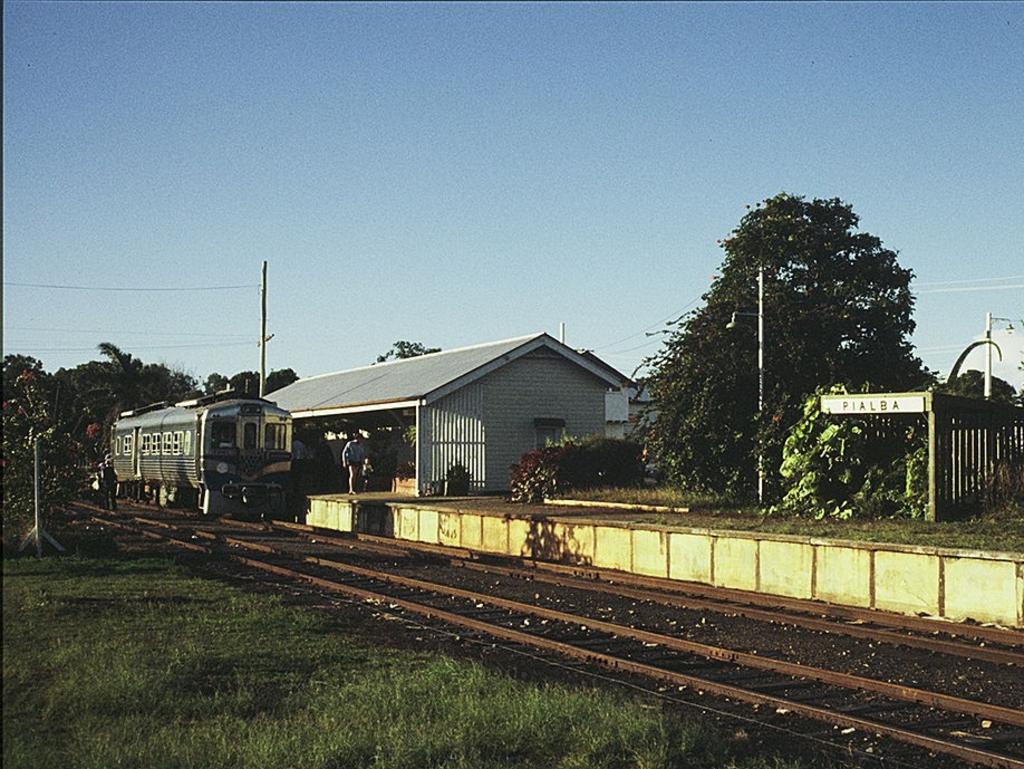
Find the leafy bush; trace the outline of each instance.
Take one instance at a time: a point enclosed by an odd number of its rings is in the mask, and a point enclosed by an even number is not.
[[[913,423],[892,422],[886,432],[855,418],[835,418],[820,412],[820,391],[806,399],[802,418],[794,427],[785,443],[780,475],[788,484],[781,502],[769,509],[770,513],[785,512],[824,518],[922,516],[927,502],[927,456],[926,433]],[[844,388],[831,388],[830,393],[842,393]]]
[[[66,504],[88,483],[86,467],[91,463],[80,443],[73,439],[66,424],[61,423],[53,416],[57,390],[52,376],[46,373],[39,362],[31,359],[16,360],[10,357],[4,361],[3,452],[0,461],[3,479],[2,529],[5,546],[11,546],[31,528],[34,514],[34,442],[40,440],[41,458],[41,488],[44,519],[49,509]]]
[[[557,444],[527,452],[511,468],[510,485],[512,502],[532,503],[577,489],[585,489],[603,486],[634,486],[642,483],[644,471],[640,445],[632,441],[599,437],[581,439],[570,437]]]
[[[1024,513],[1024,462],[1003,461],[996,465],[985,487],[984,500],[986,511],[992,513],[1002,513],[1019,514]]]

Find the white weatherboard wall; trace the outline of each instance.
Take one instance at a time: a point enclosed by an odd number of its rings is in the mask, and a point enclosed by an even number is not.
[[[1024,628],[1024,553],[999,553],[833,540],[732,531],[617,523],[568,517],[518,517],[468,509],[454,509],[418,503],[389,503],[392,530],[398,538],[434,542],[484,551],[614,569],[766,593],[959,621],[966,619]],[[311,497],[308,522],[313,525],[352,530],[351,503],[327,497]]]
[[[555,352],[542,348],[510,362],[472,383],[420,408],[418,435],[420,447],[420,485],[442,482],[452,464],[461,463],[470,470],[472,491],[500,491],[508,488],[510,467],[526,452],[536,447],[535,418],[553,418],[565,420],[565,434],[580,436],[603,434],[605,427],[605,403],[606,383]]]
[[[534,418],[560,418],[565,420],[565,433],[578,436],[603,434],[605,425],[604,398],[607,385],[601,380],[555,353],[542,349],[511,362],[483,378],[485,423],[488,438],[487,472],[489,489],[508,489],[509,469],[525,452],[535,448],[536,436]]]
[[[467,467],[471,478],[471,489],[476,491],[488,488],[486,468],[486,431],[484,421],[484,390],[482,382],[477,381],[458,390],[428,406],[421,407],[420,424],[420,439],[423,450],[421,456],[421,482],[439,482],[445,479],[448,468],[457,463]]]

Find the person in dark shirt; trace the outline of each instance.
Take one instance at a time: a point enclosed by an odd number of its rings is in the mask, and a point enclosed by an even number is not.
[[[100,488],[103,499],[104,508],[111,511],[117,511],[117,506],[116,500],[118,480],[113,465],[113,458],[111,454],[107,454],[100,466]]]
[[[357,431],[346,444],[342,452],[342,466],[348,470],[349,486],[349,494],[355,494],[359,490],[363,466],[367,459],[367,453],[361,442],[360,436]]]

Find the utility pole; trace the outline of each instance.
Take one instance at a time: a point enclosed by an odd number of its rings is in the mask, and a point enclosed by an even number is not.
[[[759,268],[758,277],[758,408],[759,421],[763,424],[764,414],[764,375],[765,371],[764,364],[764,269],[763,261]],[[764,505],[764,469],[763,444],[759,441],[758,454],[758,501],[760,507]]]
[[[267,261],[264,260],[262,266],[261,297],[261,322],[260,345],[260,375],[258,393],[259,397],[263,398],[265,393],[266,373],[267,315]]]
[[[987,400],[991,398],[992,390],[992,325],[993,317],[991,312],[986,312],[985,346],[986,350],[986,361],[984,381],[984,398]]]

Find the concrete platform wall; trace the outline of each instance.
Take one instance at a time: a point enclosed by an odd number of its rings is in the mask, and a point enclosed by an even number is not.
[[[363,504],[336,498],[312,497],[307,523],[332,529],[366,531],[404,539],[464,547],[487,552],[626,571],[639,574],[848,605],[958,620],[968,619],[1024,628],[1024,554],[993,553],[833,540],[734,531],[655,526],[555,517],[518,517],[471,510],[455,510],[416,503]]]

